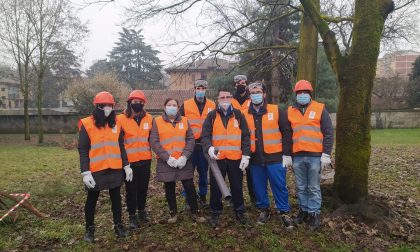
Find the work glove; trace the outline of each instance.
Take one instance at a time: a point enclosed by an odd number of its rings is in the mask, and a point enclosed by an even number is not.
[[[246,171],[244,170],[248,167],[249,163],[250,156],[248,156],[242,155],[242,157],[239,167],[242,171]]]
[[[218,154],[215,153],[215,147],[211,146],[208,150],[208,153],[211,159],[216,160],[218,159]]]
[[[88,187],[90,189],[94,188],[96,184],[96,182],[95,182],[91,173],[91,171],[86,171],[82,173],[81,173],[83,177],[83,181],[87,188]]]
[[[123,168],[125,172],[126,176],[126,178],[125,178],[127,182],[131,182],[133,179],[133,171],[131,167],[130,168],[130,164],[127,165]]]
[[[323,153],[322,154],[320,159],[321,165],[321,171],[326,168],[330,166],[331,164],[331,160],[330,155]]]
[[[282,161],[283,167],[288,168],[292,168],[293,163],[292,161],[292,157],[290,156],[283,155],[282,157]]]
[[[176,163],[176,167],[178,167],[180,169],[184,168],[187,162],[187,158],[185,156],[181,156],[181,157],[177,159]]]
[[[177,159],[171,156],[170,156],[167,161],[166,161],[169,166],[173,168],[176,168]]]

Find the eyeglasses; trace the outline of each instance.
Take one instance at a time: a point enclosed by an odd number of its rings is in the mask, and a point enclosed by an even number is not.
[[[218,97],[219,100],[230,99],[232,98],[231,94],[230,96],[224,96]]]

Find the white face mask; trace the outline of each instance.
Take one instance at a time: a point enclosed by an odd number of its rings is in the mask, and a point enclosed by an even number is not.
[[[221,108],[225,111],[227,111],[231,104],[231,102],[222,102],[219,104]]]
[[[104,107],[103,109],[105,117],[108,117],[111,113],[113,110],[113,108],[108,106]]]

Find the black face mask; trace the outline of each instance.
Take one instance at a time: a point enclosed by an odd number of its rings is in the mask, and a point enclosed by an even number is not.
[[[237,86],[236,87],[236,92],[237,94],[241,94],[245,92],[246,88],[247,87],[243,85],[239,85]]]
[[[144,104],[138,103],[134,104],[131,104],[131,107],[135,113],[138,113],[142,111],[144,106]]]

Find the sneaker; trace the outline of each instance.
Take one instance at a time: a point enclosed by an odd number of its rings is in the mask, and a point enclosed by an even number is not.
[[[91,225],[93,226],[90,226],[86,227],[86,231],[84,237],[84,241],[91,243],[94,243],[94,238],[95,226]]]
[[[293,222],[292,220],[286,212],[282,212],[280,213],[281,215],[281,219],[283,223],[284,227],[287,231],[289,231],[293,230],[294,226],[293,227]]]
[[[308,216],[308,222],[307,222],[311,230],[311,231],[315,231],[320,227],[320,223],[319,214],[313,213],[309,213]]]
[[[128,236],[128,232],[126,230],[123,224],[121,223],[119,223],[114,226],[114,230],[116,234],[117,238],[123,238]]]
[[[213,228],[217,227],[219,220],[219,214],[217,213],[212,213],[210,218],[209,222],[212,228],[213,226]]]
[[[237,212],[236,214],[235,212],[235,217],[238,222],[242,225],[243,225],[247,224],[247,220],[243,212]]]
[[[305,224],[308,220],[308,212],[306,211],[302,211],[304,210],[299,209],[299,213],[298,214],[294,220],[294,223],[297,225],[301,224],[305,222]]]
[[[177,222],[177,213],[172,213],[174,212],[170,213],[170,218],[168,220],[168,224],[173,224]]]
[[[262,209],[259,216],[257,220],[257,224],[261,224],[262,225],[266,223],[270,218],[270,210],[268,209]]]
[[[191,216],[191,217],[194,222],[201,223],[205,223],[206,221],[207,220],[203,217],[199,215],[201,214],[195,213],[194,215],[194,212]]]
[[[129,215],[129,228],[131,229],[135,229],[139,228],[139,223],[136,215],[135,214],[133,215]]]
[[[144,210],[140,210],[138,216],[140,221],[147,222],[151,221],[150,220],[150,219],[146,211]]]

